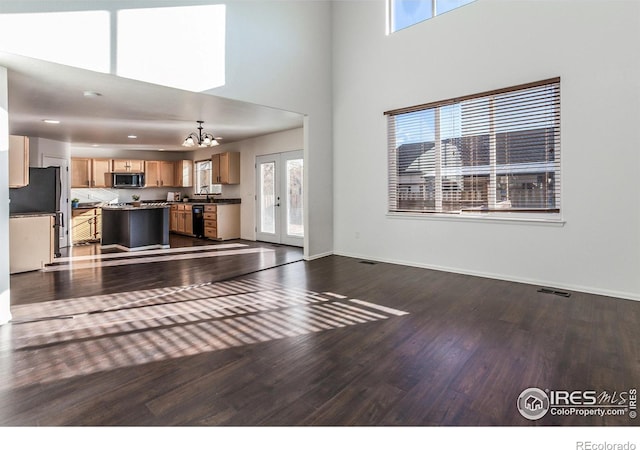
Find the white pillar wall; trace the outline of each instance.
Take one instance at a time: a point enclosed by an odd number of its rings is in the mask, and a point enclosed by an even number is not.
[[[7,323],[11,320],[10,306],[9,265],[9,209],[8,166],[9,168],[8,157],[9,133],[8,128],[8,73],[6,68],[0,66],[0,325]]]

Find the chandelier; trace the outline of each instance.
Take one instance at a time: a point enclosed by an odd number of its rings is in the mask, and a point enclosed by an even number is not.
[[[199,147],[210,147],[215,146],[219,144],[216,139],[212,134],[208,133],[203,133],[203,129],[202,125],[204,122],[199,120],[197,129],[198,129],[198,133],[193,132],[189,134],[182,144],[182,146],[189,147],[193,147],[197,145]]]

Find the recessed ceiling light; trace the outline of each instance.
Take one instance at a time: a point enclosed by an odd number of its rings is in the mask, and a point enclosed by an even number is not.
[[[130,139],[135,139],[138,137],[135,135],[128,135],[127,137]]]
[[[84,91],[83,94],[84,97],[97,97],[102,96],[102,94],[94,91]]]
[[[43,119],[42,121],[48,124],[59,124],[60,122],[59,120],[49,119]]]

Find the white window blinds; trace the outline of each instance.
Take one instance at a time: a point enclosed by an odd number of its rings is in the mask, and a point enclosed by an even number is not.
[[[460,213],[472,211],[497,213],[502,212],[525,212],[556,213],[560,212],[560,79],[556,78],[519,86],[387,112],[388,122],[389,186],[389,212]]]

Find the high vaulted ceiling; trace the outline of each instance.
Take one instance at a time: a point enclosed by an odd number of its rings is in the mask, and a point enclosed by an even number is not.
[[[9,98],[9,129],[11,134],[38,137],[71,143],[72,147],[90,147],[176,151],[191,150],[181,146],[186,136],[196,130],[198,120],[204,120],[204,130],[222,138],[221,143],[228,143],[275,132],[301,127],[304,122],[300,114],[219,97],[161,86],[0,52],[0,66],[8,68]],[[44,123],[46,119],[59,120],[59,124]],[[84,92],[98,92],[100,96],[86,96]]]

